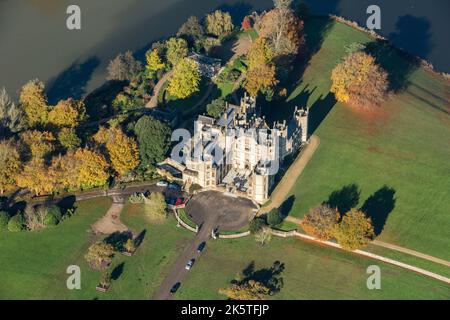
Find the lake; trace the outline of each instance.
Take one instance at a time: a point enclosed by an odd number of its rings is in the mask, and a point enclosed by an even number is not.
[[[15,96],[22,85],[30,79],[37,78],[46,82],[48,95],[53,103],[58,99],[71,96],[79,97],[99,86],[105,81],[105,72],[108,61],[119,53],[129,49],[142,55],[152,42],[175,33],[181,24],[191,15],[201,16],[217,8],[231,12],[238,22],[247,12],[269,8],[272,4],[272,0],[66,0],[0,0],[0,86],[5,86],[11,96]],[[334,13],[365,24],[367,5],[378,4],[382,9],[382,29],[380,33],[390,38],[395,44],[411,53],[431,61],[439,71],[450,72],[450,44],[448,40],[450,4],[449,0],[394,0],[377,1],[353,0],[307,0],[313,12],[320,14]],[[82,12],[82,30],[69,31],[66,27],[66,7],[71,4],[80,5]]]

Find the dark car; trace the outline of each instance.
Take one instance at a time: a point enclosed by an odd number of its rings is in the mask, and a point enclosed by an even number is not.
[[[197,248],[198,253],[201,253],[204,249],[206,245],[206,242],[203,242],[199,244],[198,249]]]
[[[181,285],[181,283],[180,282],[176,282],[178,283],[174,284],[170,291],[171,294],[175,294]]]
[[[182,189],[181,188],[178,184],[174,183],[170,183],[168,186],[169,189],[178,190]]]

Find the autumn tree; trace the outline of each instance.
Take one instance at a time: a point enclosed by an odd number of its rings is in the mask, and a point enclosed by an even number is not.
[[[247,31],[252,28],[252,21],[250,17],[251,16],[245,16],[243,19],[243,20],[241,24],[243,30],[246,31]]]
[[[249,69],[246,75],[245,88],[249,95],[253,97],[257,96],[258,92],[264,93],[271,89],[278,84],[278,80],[276,78],[276,71],[275,66],[265,65],[262,65]]]
[[[263,226],[261,229],[254,234],[256,242],[257,241],[262,247],[272,239],[272,232],[270,228],[266,226]]]
[[[247,55],[248,59],[248,65],[250,69],[263,65],[267,65],[271,63],[273,58],[273,52],[266,38],[258,38],[251,46]]]
[[[276,58],[287,58],[286,61],[288,62],[299,53],[300,48],[305,43],[303,32],[303,22],[298,18],[293,10],[288,6],[286,6],[286,2],[281,1],[279,4],[276,4],[276,8],[270,11],[263,16],[260,22],[259,29],[259,36],[267,39],[271,47]]]
[[[73,150],[77,148],[81,145],[81,139],[78,137],[74,128],[64,127],[66,128],[63,128],[58,132],[57,139],[59,143],[64,149],[69,150]]]
[[[205,31],[203,27],[200,23],[197,17],[193,16],[192,16],[188,18],[188,19],[179,29],[177,33],[178,38],[179,37],[186,37],[191,43],[203,37],[205,33]]]
[[[130,81],[137,74],[141,71],[141,63],[134,58],[131,51],[127,51],[124,53],[120,53],[115,59],[111,60],[107,68],[108,73],[107,80]]]
[[[187,42],[185,39],[172,37],[166,43],[166,57],[168,62],[173,66],[175,66],[181,61],[188,56],[189,51]]]
[[[144,115],[135,123],[134,130],[137,138],[142,166],[151,166],[163,160],[169,149],[171,141],[171,129],[167,124],[150,116]]]
[[[304,218],[301,223],[302,228],[304,229],[306,233],[317,238],[321,240],[328,240],[333,237],[333,233],[340,216],[338,211],[329,207],[328,205],[324,204],[312,208]]]
[[[333,69],[331,77],[332,83],[331,92],[335,94],[336,100],[357,107],[371,107],[378,106],[386,99],[388,86],[388,75],[380,66],[375,63],[375,58],[365,52],[359,51],[349,55]]]
[[[70,98],[68,99],[59,101],[57,105],[50,110],[48,117],[48,121],[52,124],[58,127],[76,127],[80,121],[84,120],[86,116],[86,111],[84,103],[80,101]]]
[[[39,126],[47,124],[48,118],[49,108],[46,97],[44,93],[45,87],[43,83],[36,79],[30,81],[22,87],[19,97],[19,101],[25,114],[26,120],[27,125],[31,127]]]
[[[121,129],[118,126],[107,129],[104,127],[100,128],[96,135],[94,135],[94,139],[96,142],[105,146],[113,169],[120,175],[122,175],[136,167],[139,163],[139,156],[138,147],[134,139],[125,135]]]
[[[147,64],[146,65],[146,69],[151,72],[156,72],[162,69],[164,69],[165,65],[162,61],[157,50],[158,49],[154,49],[149,51],[146,53],[146,60]]]
[[[170,95],[176,98],[180,99],[184,99],[199,91],[201,77],[198,64],[191,59],[185,58],[179,62],[179,64],[175,66],[172,77],[170,78],[167,90]]]
[[[104,185],[107,181],[109,177],[108,170],[109,166],[104,157],[100,154],[96,152],[86,149],[77,149],[74,154],[74,158],[76,166],[76,170],[73,175],[74,182],[77,187],[83,189],[88,189]]]
[[[47,131],[30,130],[25,132],[21,136],[22,140],[27,149],[27,154],[34,158],[43,158],[55,151],[55,144],[56,140],[54,136],[51,132]]]
[[[17,184],[20,188],[24,188],[28,189],[36,195],[48,194],[53,192],[55,188],[55,182],[49,174],[48,169],[45,164],[44,159],[40,158],[34,158],[24,166],[17,176]]]
[[[21,130],[24,126],[23,117],[23,113],[21,109],[12,101],[5,88],[3,87],[0,91],[0,135],[6,134],[7,129],[11,132],[15,133]]]
[[[219,37],[223,36],[227,34],[232,31],[234,27],[232,21],[231,15],[229,13],[220,11],[221,10],[217,10],[212,13],[206,16],[206,29],[208,33]]]
[[[270,289],[261,282],[254,280],[250,280],[243,283],[238,283],[232,284],[230,288],[219,289],[219,293],[227,297],[232,300],[263,300],[267,298],[270,293]]]
[[[4,141],[0,141],[0,194],[2,194],[6,191],[11,190],[15,187],[16,183],[16,177],[19,172],[21,164],[19,154],[17,150],[13,144],[9,141],[2,140]]]
[[[336,227],[334,233],[335,238],[342,247],[347,250],[354,250],[359,249],[365,246],[373,239],[374,235],[374,230],[371,219],[366,216],[362,211],[356,209],[352,209],[347,213],[346,213],[342,220]]]
[[[112,261],[114,254],[114,247],[110,244],[102,242],[97,242],[90,246],[87,253],[86,252],[85,258],[88,263],[90,267],[96,270],[103,270],[107,269],[110,265]]]

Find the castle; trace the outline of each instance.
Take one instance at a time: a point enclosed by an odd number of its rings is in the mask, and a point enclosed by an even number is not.
[[[290,122],[276,122],[271,129],[259,114],[255,99],[244,95],[239,106],[227,104],[225,110],[217,120],[208,116],[200,115],[194,126],[194,134],[187,144],[187,153],[181,164],[176,166],[180,169],[185,186],[196,184],[206,189],[214,189],[248,197],[261,204],[268,200],[269,193],[273,186],[278,167],[288,155],[295,154],[308,139],[308,110],[295,109],[294,114]]]

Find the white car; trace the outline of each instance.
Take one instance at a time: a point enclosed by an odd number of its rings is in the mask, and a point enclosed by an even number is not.
[[[169,185],[167,181],[162,180],[156,183],[158,184],[155,184],[159,187],[167,187]]]
[[[191,259],[187,264],[185,268],[187,269],[185,270],[189,270],[193,267],[195,260],[195,259]]]

